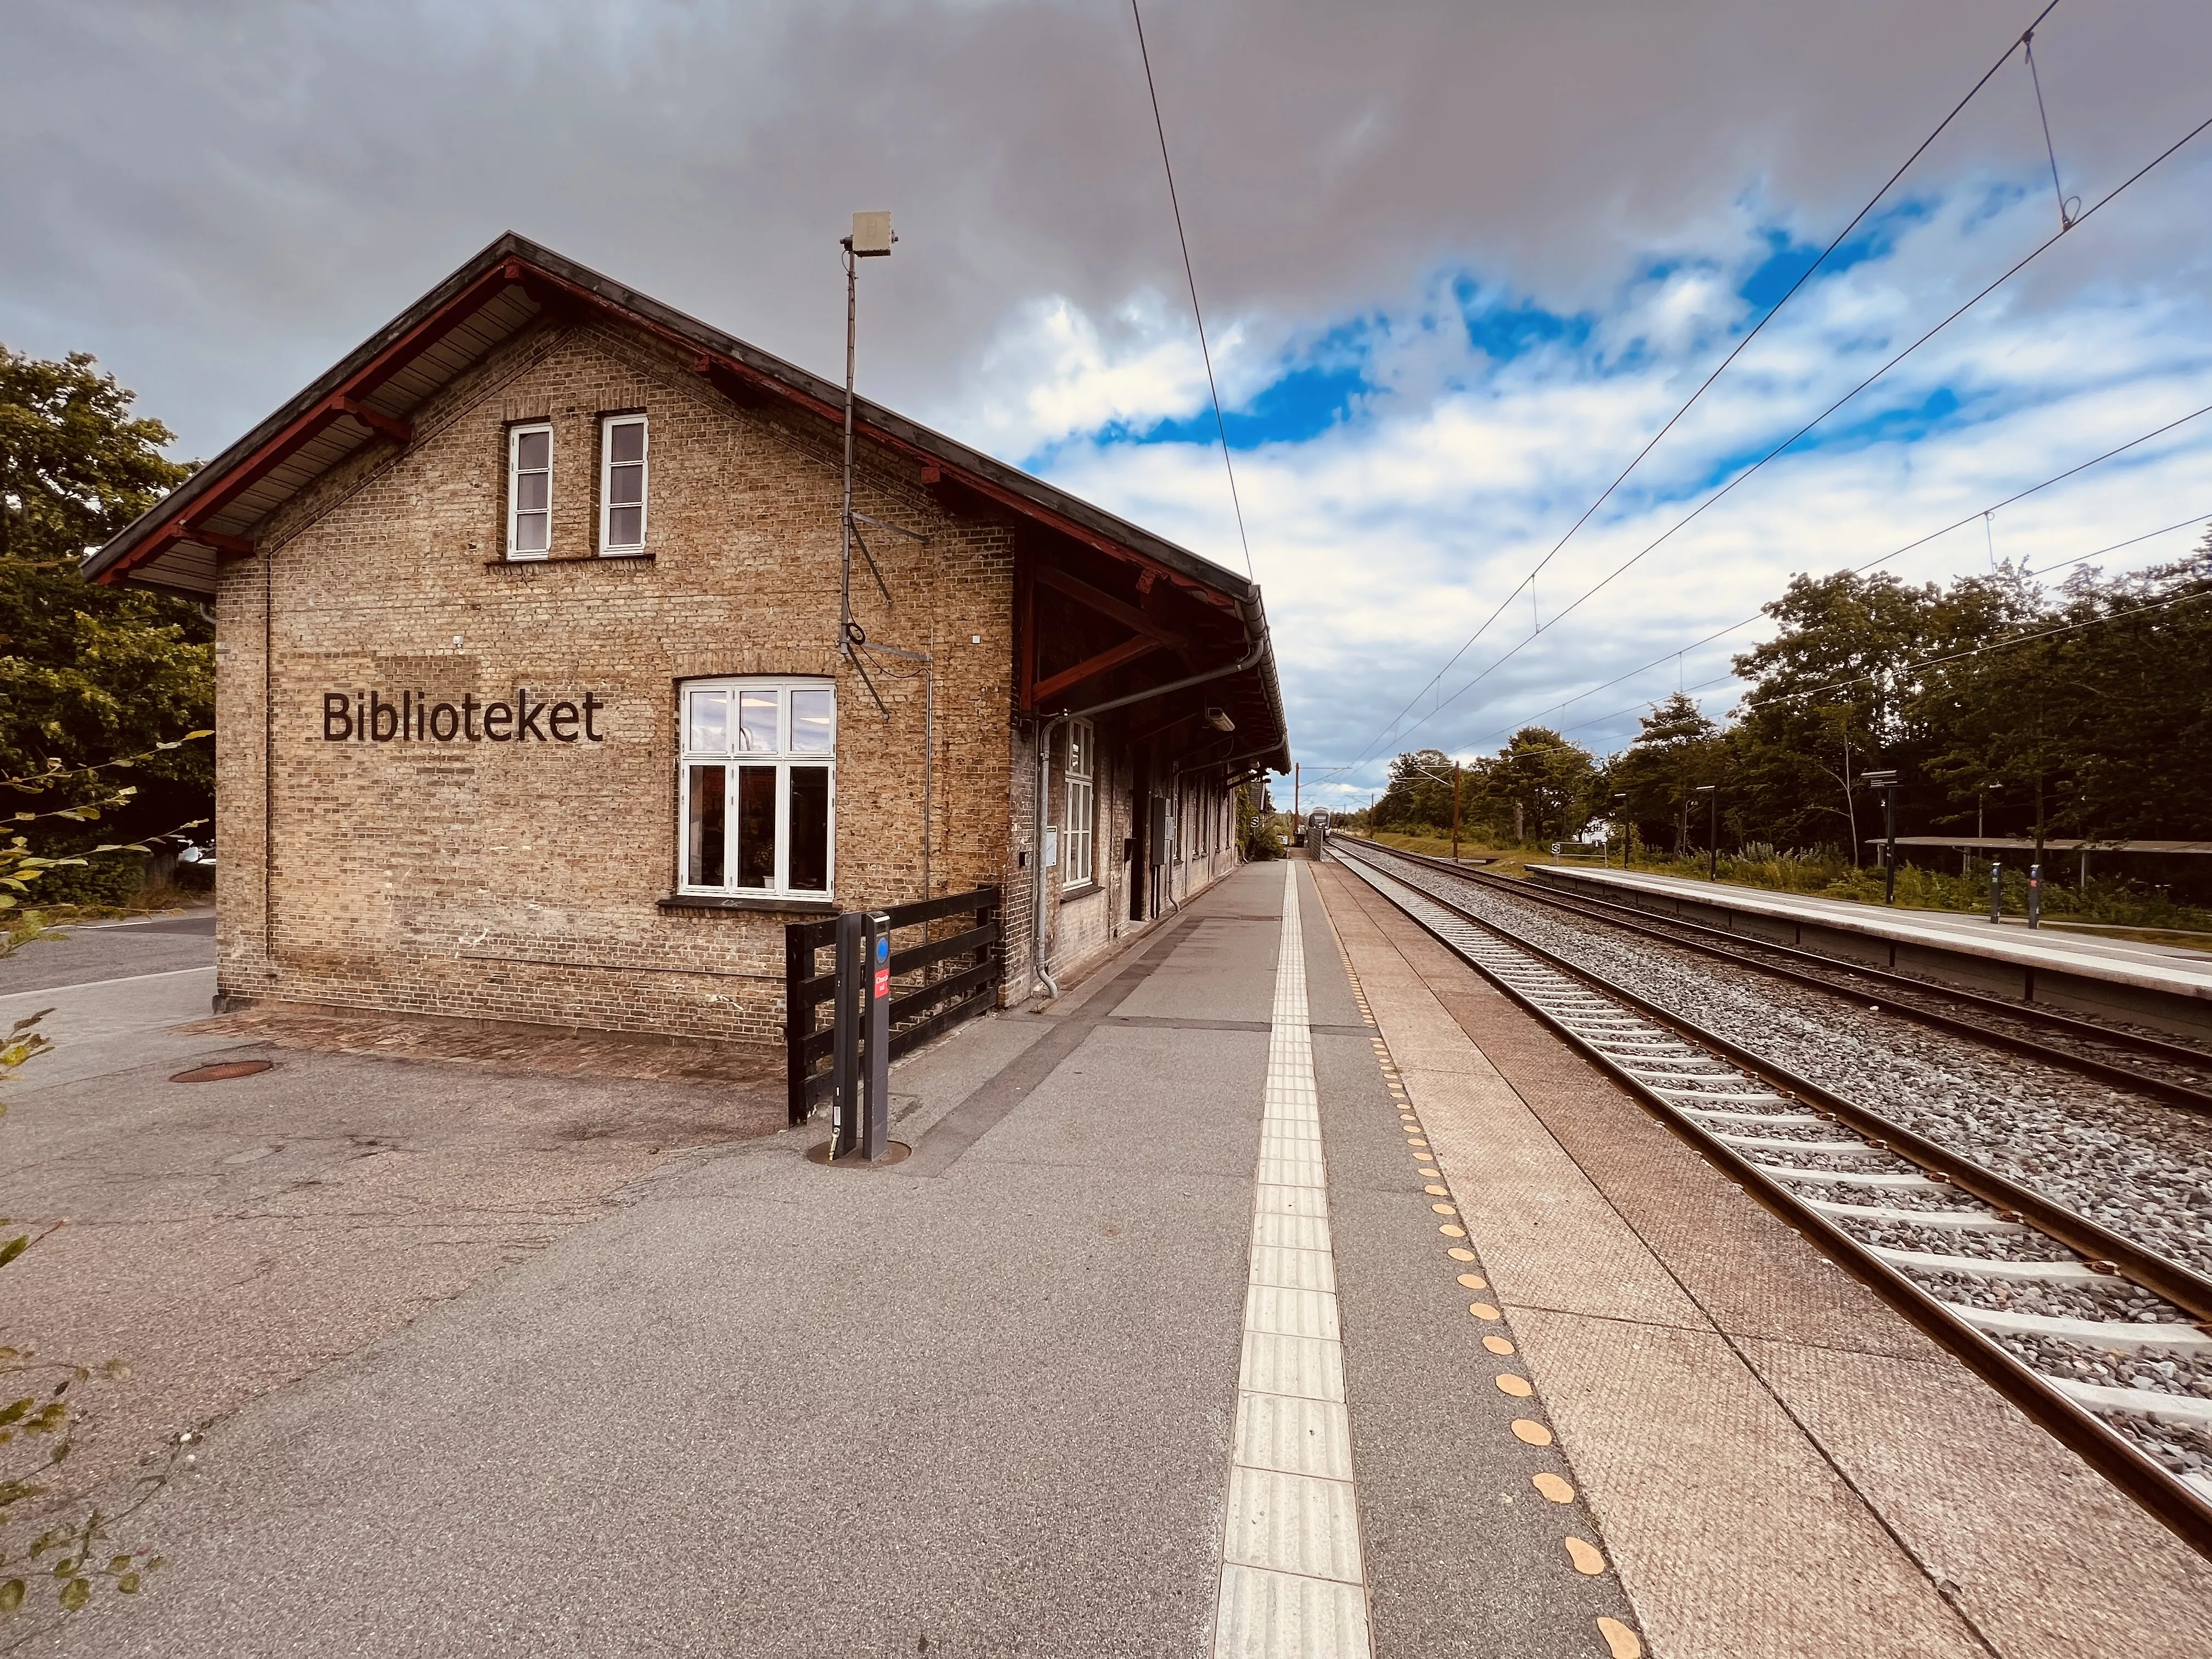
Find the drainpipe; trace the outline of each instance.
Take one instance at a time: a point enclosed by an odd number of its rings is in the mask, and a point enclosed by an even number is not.
[[[1039,727],[1037,785],[1033,843],[1035,860],[1032,885],[1032,969],[1035,976],[1055,1000],[1060,994],[1046,961],[1044,913],[1045,875],[1042,855],[1045,808],[1053,728],[1071,720],[1085,718],[1244,672],[1257,665],[1267,650],[1268,635],[1264,628],[1251,641],[1246,655],[1235,664],[1047,718]]]
[[[1165,891],[1173,913],[1180,915],[1180,905],[1176,896],[1175,854],[1181,849],[1180,808],[1181,805],[1180,783],[1181,762],[1179,758],[1170,769],[1171,797],[1175,836],[1170,843]]]
[[[1032,919],[1032,968],[1034,978],[1041,981],[1052,999],[1056,1000],[1061,993],[1048,966],[1044,906],[1046,883],[1044,834],[1052,741],[1055,728],[1072,717],[1063,714],[1041,722],[1036,740],[1037,755],[1033,842]]]

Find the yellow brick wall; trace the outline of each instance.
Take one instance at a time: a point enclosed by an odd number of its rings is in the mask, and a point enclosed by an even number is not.
[[[830,673],[837,682],[836,899],[848,908],[921,896],[923,681],[880,679],[889,724],[834,648],[838,607],[838,438],[825,422],[732,404],[672,354],[617,328],[551,329],[518,343],[422,412],[404,454],[388,446],[318,486],[267,532],[259,556],[226,563],[217,594],[221,983],[228,995],[764,1042],[781,1033],[783,915],[659,909],[674,884],[677,682],[727,673]],[[857,509],[927,533],[927,542],[876,538],[895,608],[860,573],[855,610],[873,640],[931,653],[937,661],[933,891],[1000,882],[1025,918],[1026,872],[1015,872],[1009,823],[1028,831],[1009,707],[1013,526],[949,507],[902,462],[869,455],[858,483]],[[594,548],[599,415],[641,408],[651,420],[650,560],[488,566],[503,553],[507,423],[549,417],[556,428],[554,554]],[[325,690],[509,700],[519,685],[538,700],[598,696],[605,743],[325,742]]]

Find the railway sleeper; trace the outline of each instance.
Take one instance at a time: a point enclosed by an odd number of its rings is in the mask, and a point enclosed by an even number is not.
[[[1880,1224],[1900,1224],[1939,1230],[2023,1235],[2037,1231],[2021,1222],[2008,1220],[1993,1212],[1977,1211],[1921,1211],[1850,1204],[1800,1196],[1798,1201],[1818,1212],[1839,1220]]]
[[[1976,1328],[1994,1334],[2051,1337],[2098,1350],[2136,1351],[2152,1349],[2212,1352],[2212,1336],[2196,1326],[2171,1323],[2085,1320],[2069,1316],[2033,1314],[1947,1301],[1942,1304],[1954,1316]]]

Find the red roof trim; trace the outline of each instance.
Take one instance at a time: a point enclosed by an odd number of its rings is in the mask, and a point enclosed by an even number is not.
[[[641,313],[520,256],[510,255],[462,288],[436,310],[400,335],[321,398],[151,532],[97,580],[116,584],[181,538],[225,551],[251,545],[229,537],[218,543],[188,524],[218,514],[343,414],[382,434],[404,443],[411,424],[367,409],[361,400],[453,331],[510,284],[523,284],[542,305],[550,297],[557,309],[602,312],[658,337],[692,357],[702,374],[718,371],[787,401],[825,421],[842,425],[843,409],[749,363],[713,350]],[[1168,580],[1183,591],[1232,615],[1239,610],[1237,599],[1136,550],[860,418],[854,431],[875,445],[918,465],[924,483],[939,483],[949,474],[963,487],[1098,552]]]
[[[98,578],[103,585],[117,585],[131,571],[155,557],[174,538],[191,539],[227,551],[203,533],[191,531],[186,519],[212,517],[278,465],[343,413],[361,419],[359,400],[466,319],[495,294],[520,278],[524,262],[512,258],[467,285],[447,304],[390,343],[342,383],[331,396],[304,412],[234,467],[212,489],[202,492]]]

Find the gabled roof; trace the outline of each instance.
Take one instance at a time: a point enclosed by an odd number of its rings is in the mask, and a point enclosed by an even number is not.
[[[510,233],[497,239],[88,558],[84,574],[101,584],[137,583],[201,598],[213,595],[217,559],[253,554],[257,531],[290,499],[370,446],[410,441],[413,412],[512,339],[546,319],[617,318],[691,356],[697,372],[728,392],[775,401],[842,425],[844,388]],[[860,440],[920,465],[925,483],[948,480],[1086,548],[1142,568],[1146,585],[1164,578],[1189,598],[1235,617],[1253,649],[1261,698],[1273,717],[1279,769],[1288,769],[1287,730],[1258,585],[1142,528],[866,399],[856,400],[855,428]]]

